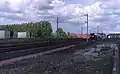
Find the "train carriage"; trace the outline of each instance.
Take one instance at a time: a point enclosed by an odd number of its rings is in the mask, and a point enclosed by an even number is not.
[[[108,33],[107,38],[120,38],[120,34],[118,33],[115,34],[113,33],[110,34],[109,35]]]

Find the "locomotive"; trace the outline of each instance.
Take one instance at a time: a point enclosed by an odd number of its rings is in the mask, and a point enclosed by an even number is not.
[[[96,33],[90,33],[90,35],[89,39],[92,40],[98,40],[106,38],[106,35],[103,33],[94,34]]]
[[[92,40],[97,40],[97,36],[93,33],[90,33],[90,35],[89,39]]]

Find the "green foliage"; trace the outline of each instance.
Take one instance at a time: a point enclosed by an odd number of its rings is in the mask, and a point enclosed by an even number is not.
[[[57,29],[56,33],[59,38],[63,38],[68,36],[67,35],[63,30],[62,28],[58,28],[58,31]]]
[[[52,33],[52,30],[51,23],[50,23],[47,21],[40,21],[38,22],[34,22],[36,23],[31,22],[18,24],[4,25],[0,25],[0,30],[7,30],[21,32],[31,32],[32,37],[39,38],[74,38],[74,37],[70,35],[65,33],[62,28],[57,28],[59,29],[55,32],[57,33]]]
[[[27,23],[16,24],[8,25],[2,25],[0,26],[0,30],[10,30],[14,31],[25,32],[23,31],[27,32],[31,32],[33,37],[38,37],[42,38],[49,37],[51,36],[52,30],[51,23],[50,23],[47,21],[41,21],[39,22],[34,22],[36,23],[31,22]]]
[[[57,38],[57,33],[52,33],[52,37],[54,38]]]
[[[67,34],[68,39],[69,38],[76,38],[74,37],[73,36],[69,34],[69,31]]]

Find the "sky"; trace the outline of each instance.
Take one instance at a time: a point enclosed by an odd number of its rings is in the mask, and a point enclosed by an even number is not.
[[[87,17],[82,15],[87,14],[89,15],[88,20],[89,18],[89,30],[93,31],[91,32],[96,32],[97,30],[97,26],[99,26],[100,33],[101,32],[107,33],[114,32],[120,32],[120,16],[120,9],[119,4],[120,6],[120,0],[0,0],[0,23],[1,25],[8,24],[20,23],[27,22],[34,22],[42,20],[47,20],[51,22],[52,23],[52,27],[55,32],[56,28],[56,17],[60,18],[59,19],[59,26],[61,29],[62,27],[64,31],[67,32],[81,33],[81,25],[84,29],[83,30],[85,34],[86,32],[86,22],[85,24],[86,18]]]

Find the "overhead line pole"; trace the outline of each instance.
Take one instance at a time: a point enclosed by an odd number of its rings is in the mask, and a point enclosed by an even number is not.
[[[57,19],[57,29],[58,31],[58,26],[59,22],[58,21],[58,16]]]
[[[58,31],[58,29],[59,19],[58,16],[56,22],[57,20],[57,30],[55,31]],[[57,33],[58,36],[58,32]]]
[[[87,18],[87,22],[86,20],[87,26],[87,43],[88,41],[88,14],[86,14]]]
[[[86,26],[87,30],[87,37],[86,41],[88,42],[88,14],[83,15],[86,16],[87,16],[87,20],[84,22],[87,23],[87,28]]]
[[[81,26],[81,34],[83,34],[83,26]]]
[[[97,33],[99,33],[99,26],[97,26]]]
[[[89,33],[91,33],[91,29],[90,28]]]

